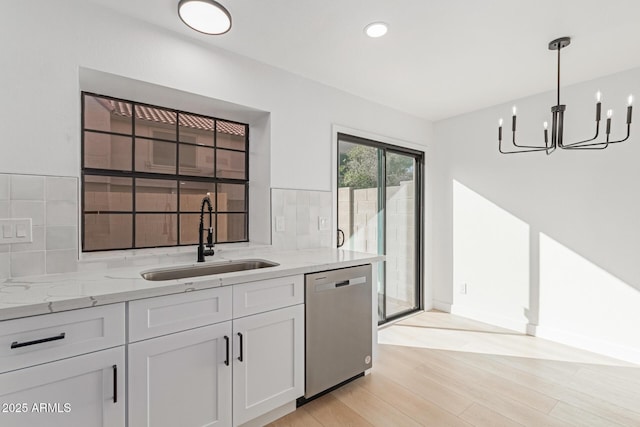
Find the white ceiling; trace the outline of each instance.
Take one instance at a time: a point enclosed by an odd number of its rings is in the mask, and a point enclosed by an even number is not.
[[[640,0],[325,0],[218,0],[232,13],[233,27],[229,33],[219,36],[205,36],[190,30],[177,17],[177,0],[91,0],[120,12],[323,83],[370,100],[431,120],[441,119],[552,89],[555,85],[555,53],[547,49],[548,41],[561,36],[572,36],[572,45],[563,51],[563,86],[640,66]],[[389,33],[380,39],[370,39],[363,34],[364,25],[374,21],[383,21],[389,24]]]

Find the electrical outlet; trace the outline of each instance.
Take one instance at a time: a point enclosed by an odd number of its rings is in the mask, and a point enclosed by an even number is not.
[[[467,294],[467,283],[462,283],[460,286],[460,294]]]
[[[276,223],[275,226],[276,232],[283,232],[286,230],[285,225],[285,217],[283,216],[276,216],[275,221],[276,219]]]

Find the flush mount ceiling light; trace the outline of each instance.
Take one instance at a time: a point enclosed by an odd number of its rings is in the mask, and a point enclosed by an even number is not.
[[[213,0],[180,0],[178,7],[178,13],[181,20],[189,27],[199,32],[210,35],[218,35],[223,34],[229,31],[231,27],[231,16],[227,9],[217,2]]]
[[[502,151],[502,131],[503,119],[499,120],[498,136],[499,140],[499,151],[503,154],[510,154],[540,151],[545,151],[548,156],[557,148],[566,149],[573,149],[598,150],[607,148],[609,144],[624,142],[629,138],[632,119],[632,108],[633,96],[629,94],[628,101],[626,121],[627,133],[624,139],[610,141],[611,124],[613,112],[610,108],[607,112],[606,135],[605,141],[594,142],[599,136],[602,105],[602,97],[600,92],[596,92],[596,125],[595,134],[593,138],[567,144],[563,143],[564,119],[565,105],[560,104],[560,51],[569,45],[571,40],[569,37],[563,37],[550,42],[548,48],[557,51],[557,104],[551,107],[551,143],[548,137],[548,122],[543,122],[544,146],[518,144],[515,137],[516,133],[516,107],[514,106],[512,112],[512,142],[514,147],[520,148],[520,150],[510,151]]]
[[[380,22],[375,22],[367,25],[364,29],[366,35],[372,38],[376,38],[384,36],[388,32],[388,27],[386,23]]]

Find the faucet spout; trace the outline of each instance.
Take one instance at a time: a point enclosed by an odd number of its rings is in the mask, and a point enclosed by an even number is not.
[[[199,240],[197,258],[197,262],[204,262],[206,256],[210,256],[214,255],[213,231],[212,206],[210,198],[207,196],[203,198],[201,205],[199,228],[198,235],[199,233]],[[206,242],[207,250],[205,247],[203,238],[204,228],[204,213],[205,205],[208,205],[209,219],[209,226],[207,230],[207,244]]]

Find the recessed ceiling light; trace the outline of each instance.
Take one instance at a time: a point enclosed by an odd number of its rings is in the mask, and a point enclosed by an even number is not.
[[[380,37],[386,34],[388,30],[387,24],[380,22],[375,22],[367,25],[364,29],[365,32],[369,37],[376,38]]]
[[[231,16],[227,9],[217,2],[213,0],[180,0],[178,7],[178,13],[180,18],[186,25],[195,30],[204,34],[215,35],[223,34],[229,31],[231,27]]]

